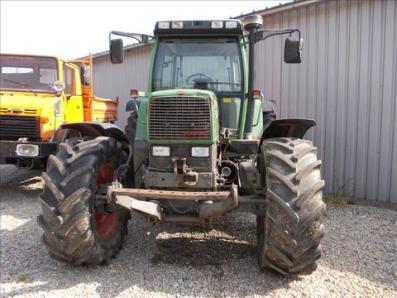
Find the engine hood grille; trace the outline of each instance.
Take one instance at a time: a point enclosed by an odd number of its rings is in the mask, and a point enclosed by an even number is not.
[[[152,97],[149,106],[149,135],[151,140],[185,140],[192,139],[207,140],[211,138],[211,102],[209,97],[196,97],[182,96],[174,97],[167,96],[163,97]]]
[[[40,128],[39,117],[29,116],[18,116],[0,115],[0,140],[17,140],[20,138],[27,138],[32,141],[36,141],[40,140]]]

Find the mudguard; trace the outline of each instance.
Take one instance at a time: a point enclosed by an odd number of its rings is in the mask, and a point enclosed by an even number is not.
[[[309,119],[278,119],[272,121],[266,128],[263,133],[260,144],[260,146],[264,139],[282,137],[303,138],[308,129],[316,125],[315,120]]]
[[[60,126],[55,134],[55,142],[62,142],[62,140],[66,139],[68,134],[70,130],[74,130],[79,132],[83,136],[89,136],[93,137],[104,136],[108,136],[113,138],[121,142],[125,142],[129,143],[129,142],[123,131],[117,126],[111,123],[89,122],[79,122],[75,123],[71,123],[63,124]]]

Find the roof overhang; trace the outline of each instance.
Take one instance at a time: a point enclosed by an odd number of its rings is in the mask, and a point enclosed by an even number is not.
[[[132,50],[145,47],[146,46],[153,44],[153,41],[149,41],[148,43],[143,43],[133,44],[125,46],[124,47],[124,51],[127,52],[131,50]],[[92,53],[92,57],[93,59],[98,58],[109,55],[109,50],[101,52],[93,54]],[[83,58],[79,58],[79,59],[83,59],[88,57],[81,57]]]
[[[255,14],[263,16],[267,16],[279,13],[282,13],[290,10],[304,7],[318,3],[329,1],[327,0],[295,0],[295,1],[277,6],[256,11],[247,14],[243,14],[239,16],[233,17],[233,19],[241,19],[247,16],[253,15]]]

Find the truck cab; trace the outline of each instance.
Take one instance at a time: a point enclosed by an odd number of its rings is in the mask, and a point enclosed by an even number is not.
[[[116,117],[116,103],[103,99],[104,105],[99,104],[100,99],[94,99],[90,79],[90,59],[75,61],[66,61],[54,56],[44,56],[5,54],[1,54],[0,67],[0,163],[14,164],[23,167],[39,167],[44,165],[48,156],[56,151],[57,145],[64,136],[54,134],[63,123],[72,123],[93,120],[93,103],[100,106],[97,120],[108,121],[114,121]]]

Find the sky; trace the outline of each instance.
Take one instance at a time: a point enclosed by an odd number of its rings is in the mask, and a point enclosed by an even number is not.
[[[273,0],[243,1],[10,1],[0,0],[0,53],[16,53],[54,55],[67,59],[82,57],[89,53],[95,53],[104,51],[108,49],[108,33],[113,30],[141,33],[152,34],[155,22],[160,20],[225,19],[276,5],[290,1]]]

